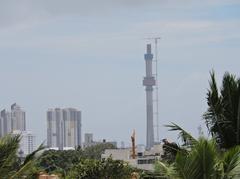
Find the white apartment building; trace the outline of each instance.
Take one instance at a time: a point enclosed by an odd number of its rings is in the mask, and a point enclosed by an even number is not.
[[[36,150],[36,137],[33,133],[29,131],[24,131],[16,130],[11,134],[16,135],[21,135],[21,139],[20,144],[19,153],[25,157],[27,155],[31,153],[35,150]]]
[[[137,168],[145,170],[150,170],[150,171],[154,170],[154,162],[160,159],[162,154],[163,154],[163,149],[161,144],[157,144],[159,145],[155,145],[149,150],[145,150],[145,147],[141,146],[142,145],[137,146],[136,151],[137,155],[135,159],[132,158],[132,148],[116,149],[106,149],[104,153],[102,154],[101,158],[105,159],[111,157],[115,160],[122,160],[126,162],[130,165]]]

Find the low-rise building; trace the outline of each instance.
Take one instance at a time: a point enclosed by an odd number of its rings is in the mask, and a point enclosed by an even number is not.
[[[132,154],[132,150],[131,148],[119,149],[106,149],[104,153],[101,157],[104,159],[105,158],[112,157],[112,159],[117,160],[122,160],[128,163],[132,166],[140,169],[147,170],[153,170],[155,161],[160,159],[163,152],[162,145],[160,144],[158,145],[154,145],[151,149],[146,151],[142,146],[138,146],[136,149],[137,155],[135,159],[133,159]]]
[[[93,138],[93,133],[85,133],[84,136],[84,142],[82,146],[84,148],[90,147],[93,146],[104,143],[109,143],[116,147],[117,149],[117,142],[115,141],[107,141],[104,139],[101,141],[94,141]]]

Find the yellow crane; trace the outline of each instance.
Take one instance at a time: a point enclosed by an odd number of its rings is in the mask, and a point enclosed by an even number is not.
[[[136,159],[136,149],[135,142],[136,138],[135,135],[135,131],[134,129],[132,136],[131,135],[132,147],[132,159]]]

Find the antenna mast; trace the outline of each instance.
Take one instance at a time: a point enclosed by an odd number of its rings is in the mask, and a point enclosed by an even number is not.
[[[160,141],[159,136],[159,100],[158,85],[158,40],[160,40],[160,37],[156,37],[155,39],[154,37],[155,45],[155,69],[156,67],[155,71],[156,87],[155,85],[156,90],[155,88],[156,95],[155,93],[156,97],[156,120],[157,136],[157,142],[159,142]]]

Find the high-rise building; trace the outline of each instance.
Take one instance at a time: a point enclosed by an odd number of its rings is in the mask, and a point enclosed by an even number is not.
[[[28,131],[24,131],[16,130],[11,133],[14,135],[21,135],[21,137],[19,151],[18,151],[21,156],[24,157],[29,154],[33,152],[36,148],[36,136],[31,133],[33,132]]]
[[[25,111],[22,110],[20,106],[15,103],[12,105],[11,106],[11,110],[12,126],[12,131],[16,130],[25,131],[26,129],[26,116]]]
[[[78,110],[73,108],[66,108],[64,109],[57,108],[53,109],[49,109],[47,112],[47,143],[48,147],[53,148],[57,148],[61,150],[65,147],[72,147],[81,146],[81,111]]]
[[[154,146],[154,136],[153,117],[153,87],[156,84],[155,79],[152,73],[152,65],[153,55],[151,52],[151,44],[147,44],[147,52],[144,57],[145,57],[146,71],[146,76],[144,77],[143,84],[145,86],[146,94],[146,108],[147,126],[146,145],[146,149],[149,150]]]
[[[15,103],[12,105],[11,106],[11,112],[10,112],[5,109],[1,111],[0,118],[0,137],[2,137],[6,135],[7,134],[11,133],[15,130],[25,131],[26,130],[26,126],[25,111],[22,110],[20,106]]]
[[[36,146],[36,136],[31,133],[32,132],[26,131],[26,116],[25,111],[22,110],[20,106],[15,103],[12,105],[11,106],[11,112],[9,112],[6,110],[5,109],[1,111],[0,116],[0,137],[3,137],[8,134],[15,135],[21,135],[21,137],[19,151],[18,151],[20,156],[22,157],[26,157],[26,156],[34,151]]]
[[[15,103],[11,105],[11,110],[10,112],[5,109],[1,111],[0,116],[0,137],[2,137],[6,135],[7,134],[14,133],[12,132],[16,130],[19,131],[25,131],[26,129],[26,115],[25,111],[22,110],[20,106]]]
[[[3,137],[3,118],[1,116],[1,112],[0,114],[0,138]]]
[[[62,110],[57,108],[55,109],[49,109],[47,112],[47,146],[50,147],[54,147],[54,148],[58,147],[63,148],[63,144],[59,142],[63,141],[62,140],[62,134],[59,132],[63,132],[63,127]]]
[[[64,141],[64,146],[69,147],[73,147],[81,145],[81,112],[75,109],[71,108],[65,108],[67,109],[63,109],[64,131],[64,137],[63,135]]]
[[[1,111],[0,126],[0,137],[2,137],[12,132],[12,124],[11,113],[7,111],[5,109]]]

